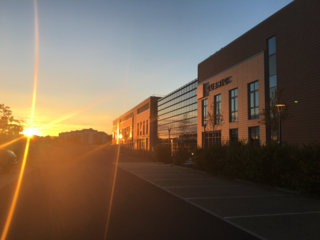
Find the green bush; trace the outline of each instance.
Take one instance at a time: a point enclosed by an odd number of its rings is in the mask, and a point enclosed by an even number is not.
[[[183,148],[179,148],[174,154],[173,163],[177,165],[180,165],[186,162],[190,156],[190,154],[187,150]]]
[[[169,146],[168,148],[166,145],[162,145],[160,144],[155,147],[154,157],[155,161],[167,163],[172,163],[171,155],[171,151]]]
[[[233,142],[222,145],[220,144],[215,144],[204,149],[198,148],[195,149],[193,158],[194,166],[198,169],[204,170],[211,174],[243,179],[262,184],[273,186],[284,187],[290,189],[296,190],[302,193],[315,196],[320,196],[320,144],[313,144],[301,146],[285,144],[281,146],[275,142],[268,142],[264,145],[252,145],[248,143],[241,142]]]

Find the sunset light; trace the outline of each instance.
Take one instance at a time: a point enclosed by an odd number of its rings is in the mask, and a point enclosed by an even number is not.
[[[34,135],[39,135],[39,132],[36,130],[32,128],[27,128],[21,133],[27,136],[28,137],[32,137]]]

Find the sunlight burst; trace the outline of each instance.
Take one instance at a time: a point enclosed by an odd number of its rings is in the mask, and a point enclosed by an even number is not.
[[[34,135],[39,135],[38,131],[32,128],[27,128],[21,133],[27,136],[28,137],[32,137]]]

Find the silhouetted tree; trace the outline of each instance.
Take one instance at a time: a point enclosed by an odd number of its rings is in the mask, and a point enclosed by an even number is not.
[[[266,127],[269,127],[271,132],[271,140],[279,141],[278,140],[278,134],[274,134],[278,131],[278,128],[279,120],[283,121],[287,119],[289,117],[288,110],[289,106],[286,103],[286,101],[283,96],[283,89],[273,91],[270,98],[270,104],[269,109],[263,109],[260,113],[260,119],[259,123],[262,124],[266,125]],[[279,117],[278,110],[278,109],[276,105],[280,103],[285,105],[283,111]]]
[[[20,131],[21,132],[23,131],[23,127],[21,124],[21,122],[13,117],[12,112],[10,109],[10,107],[3,105],[5,104],[0,104],[0,135],[18,135]]]

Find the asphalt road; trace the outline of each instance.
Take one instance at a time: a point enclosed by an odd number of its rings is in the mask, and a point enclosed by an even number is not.
[[[114,179],[115,165],[111,163],[116,161],[117,152],[115,147],[107,147],[93,151],[99,146],[57,145],[32,145],[27,165],[27,169],[33,169],[24,176],[18,200],[6,240],[62,239],[102,239],[137,239],[141,240],[148,239],[238,239],[257,239],[247,233],[207,213],[131,174],[118,168],[111,210],[109,207]],[[17,182],[13,181],[0,189],[0,234],[4,226]],[[141,161],[141,159],[130,158],[130,161]],[[108,214],[110,214],[108,227],[106,232]],[[128,158],[120,158],[120,161],[126,161]]]

